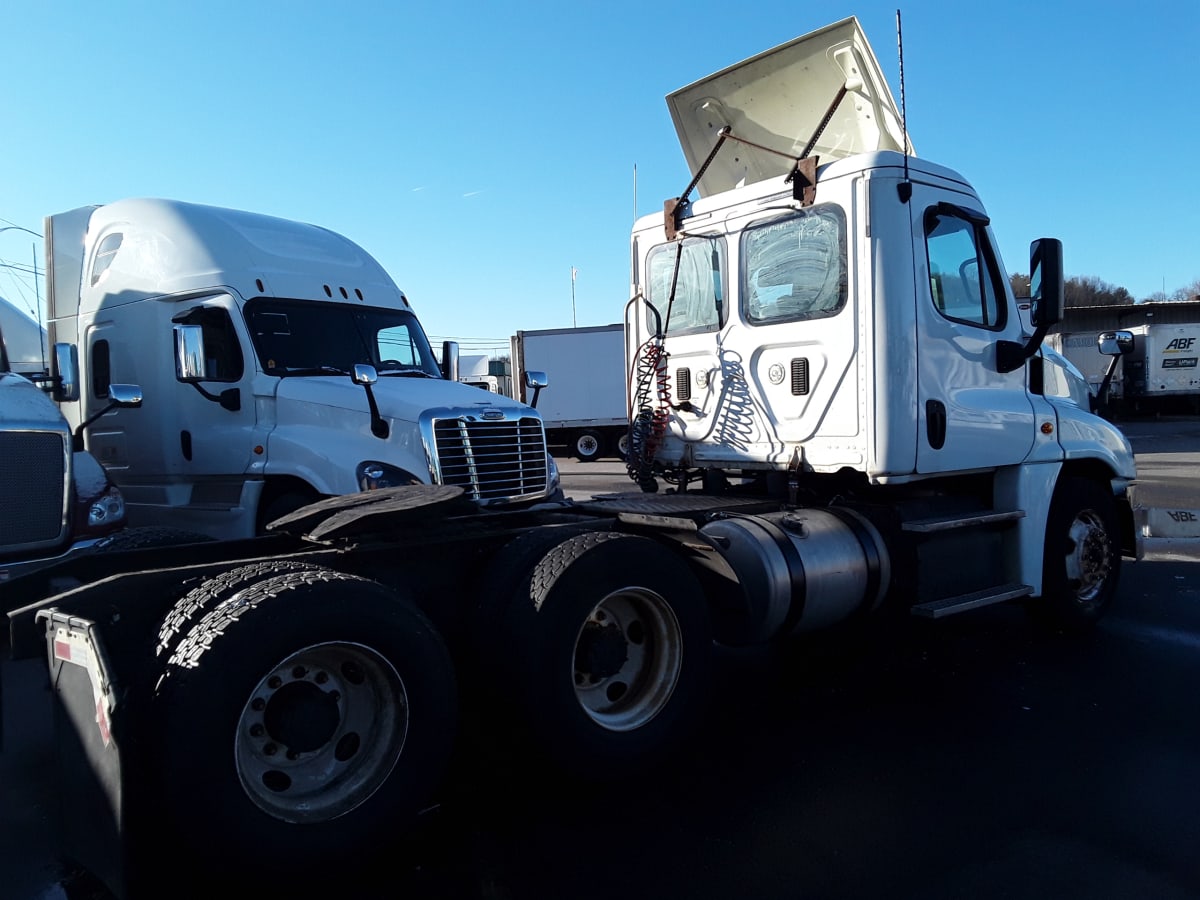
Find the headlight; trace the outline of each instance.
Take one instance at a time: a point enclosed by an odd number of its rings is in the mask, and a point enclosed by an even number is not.
[[[97,496],[76,503],[76,522],[81,524],[76,530],[76,537],[89,536],[101,536],[123,527],[126,521],[126,506],[119,488],[110,485],[104,492]]]
[[[356,466],[356,482],[361,491],[375,490],[385,488],[419,484],[423,483],[420,478],[401,468],[377,461],[365,461]]]
[[[88,510],[88,526],[92,528],[102,527],[122,523],[127,515],[122,493],[115,487],[108,490],[105,494],[91,503]]]
[[[561,476],[556,462],[551,454],[547,451],[547,497],[550,499],[560,499],[564,496],[561,486]]]

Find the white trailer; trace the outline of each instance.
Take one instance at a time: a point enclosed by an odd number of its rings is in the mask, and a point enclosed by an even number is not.
[[[34,375],[46,372],[48,367],[48,347],[46,343],[46,329],[8,300],[0,296],[0,329],[3,333],[11,371],[26,375]]]
[[[453,380],[457,348],[452,346],[439,367],[410,303],[381,266],[362,247],[327,229],[254,213],[157,199],[130,199],[49,216],[46,221],[49,333],[70,369],[78,359],[79,396],[57,395],[61,410],[74,428],[105,404],[112,381],[138,382],[146,393],[145,409],[133,415],[117,409],[85,429],[85,443],[124,491],[133,525],[169,525],[223,538],[251,537],[279,516],[319,498],[405,484],[458,484],[480,504],[508,505],[546,500],[558,491],[556,469],[545,450],[542,423],[535,411],[500,395],[485,395]],[[471,449],[474,442],[487,445],[486,465]]]
[[[553,445],[566,445],[570,453],[583,461],[592,461],[606,455],[625,457],[628,423],[626,396],[624,327],[620,324],[558,329],[518,331],[511,339],[513,372],[518,376],[514,383],[523,384],[522,373],[533,370],[546,373],[550,385],[538,394],[537,407],[545,422],[548,442]],[[525,392],[520,398],[531,403],[533,396]]]
[[[1134,348],[1125,360],[1125,392],[1129,401],[1139,406],[1154,405],[1163,400],[1185,398],[1200,399],[1200,323],[1184,324],[1143,324],[1130,329],[1134,336]]]
[[[1086,381],[1092,394],[1100,400],[1119,401],[1123,396],[1123,367],[1126,357],[1116,356],[1116,366],[1110,378],[1108,374],[1115,358],[1101,353],[1098,347],[1098,340],[1103,331],[1081,331],[1077,332],[1059,332],[1046,335],[1046,345],[1059,353],[1077,367]],[[1099,398],[1099,392],[1108,378],[1107,398]]]

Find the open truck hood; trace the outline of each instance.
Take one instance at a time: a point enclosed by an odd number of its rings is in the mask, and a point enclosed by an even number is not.
[[[728,126],[735,136],[786,155],[782,156],[739,142],[722,148],[697,185],[703,197],[789,173],[844,84],[848,90],[810,154],[825,162],[875,150],[903,151],[905,143],[901,117],[874,54],[856,18],[850,17],[757,55],[669,94],[666,99],[690,170],[694,177],[711,152],[721,129]]]

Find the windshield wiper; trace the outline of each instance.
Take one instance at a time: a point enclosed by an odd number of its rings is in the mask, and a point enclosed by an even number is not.
[[[277,373],[282,377],[301,376],[338,375],[349,376],[351,373],[341,368],[332,366],[316,366],[318,367],[296,368],[281,367]]]
[[[418,368],[411,368],[397,369],[393,368],[389,369],[378,370],[379,377],[391,376],[412,377],[435,378],[437,377],[422,369]]]

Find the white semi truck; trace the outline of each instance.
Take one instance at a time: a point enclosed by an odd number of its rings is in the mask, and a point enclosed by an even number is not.
[[[1128,494],[1136,469],[1128,441],[1089,410],[1063,372],[1043,365],[1039,344],[1062,305],[1061,244],[1045,239],[1033,244],[1033,335],[1023,330],[982,202],[961,174],[914,157],[865,36],[849,18],[686,88],[668,97],[702,200],[684,193],[635,226],[626,332],[633,420],[628,465],[641,491],[515,510],[469,504],[461,487],[441,484],[396,487],[326,499],[276,520],[267,537],[76,561],[63,569],[82,586],[56,594],[46,572],[25,576],[6,593],[14,657],[47,656],[57,712],[64,805],[63,849],[123,897],[154,896],[168,875],[280,890],[388,848],[426,805],[448,763],[459,715],[488,714],[487,741],[529,734],[526,757],[596,777],[618,777],[667,759],[701,725],[714,645],[755,646],[890,612],[936,620],[996,602],[1017,602],[1052,629],[1087,630],[1109,609],[1123,558],[1141,554]],[[262,367],[284,358],[259,349]]]
[[[248,212],[156,199],[131,199],[50,216],[46,220],[49,332],[57,360],[78,361],[78,397],[55,396],[73,427],[106,403],[112,381],[137,381],[146,391],[145,408],[135,415],[113,412],[84,430],[85,444],[124,491],[133,525],[168,525],[224,538],[253,537],[269,520],[322,497],[405,484],[462,484],[476,502],[487,505],[536,502],[555,495],[557,477],[537,413],[514,401],[469,390],[449,374],[457,355],[451,346],[440,369],[409,301],[379,264],[357,244],[327,229]]]

